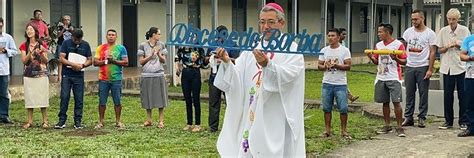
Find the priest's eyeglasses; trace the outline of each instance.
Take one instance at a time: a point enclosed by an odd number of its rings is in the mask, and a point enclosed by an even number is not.
[[[259,20],[258,23],[259,21],[259,25],[263,25],[268,24],[266,25],[272,26],[276,24],[277,22],[277,20]]]

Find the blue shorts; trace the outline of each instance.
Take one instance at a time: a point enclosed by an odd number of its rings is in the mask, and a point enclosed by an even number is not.
[[[347,94],[348,96],[347,89],[347,85],[335,85],[324,83],[323,82],[322,91],[322,101],[323,111],[326,112],[331,112],[333,108],[334,102],[334,97],[336,100],[337,106],[336,106],[341,114],[345,114],[348,113],[348,107]]]
[[[115,106],[121,106],[121,102],[122,84],[121,80],[117,81],[105,81],[99,80],[99,104],[100,106],[104,106],[107,104],[107,100],[109,95],[110,90],[111,92],[112,98]]]

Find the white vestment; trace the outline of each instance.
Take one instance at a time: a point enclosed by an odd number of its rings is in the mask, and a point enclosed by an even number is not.
[[[219,154],[223,157],[269,157],[273,158],[284,157],[305,157],[304,114],[303,116],[304,106],[305,71],[303,55],[299,54],[267,53],[267,57],[271,58],[267,66],[262,68],[258,65],[252,52],[248,51],[241,53],[240,57],[236,59],[235,64],[230,63],[222,63],[215,78],[214,85],[225,93],[227,105],[222,129],[217,142],[217,147]],[[292,43],[290,51],[296,51],[297,47],[297,43]],[[247,139],[249,149],[245,151],[243,143]],[[261,79],[260,86],[256,86],[259,78]],[[260,44],[256,48],[261,48]]]

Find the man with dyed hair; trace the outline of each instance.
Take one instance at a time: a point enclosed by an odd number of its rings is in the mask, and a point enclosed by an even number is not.
[[[268,45],[273,29],[282,30],[286,23],[284,11],[281,6],[275,3],[269,3],[261,9],[259,17],[259,27],[264,39],[253,51],[245,51],[241,53],[240,57],[235,60],[235,64],[233,64],[226,50],[222,48],[216,49],[216,56],[220,58],[223,62],[221,64],[214,81],[215,86],[225,92],[226,96],[227,106],[225,114],[223,127],[217,142],[217,148],[221,157],[270,157],[274,158],[283,157],[305,157],[305,140],[303,115],[304,93],[304,79],[305,72],[303,55],[299,54],[279,54],[262,51],[262,45]],[[289,50],[295,52],[297,48],[297,43],[292,43]]]

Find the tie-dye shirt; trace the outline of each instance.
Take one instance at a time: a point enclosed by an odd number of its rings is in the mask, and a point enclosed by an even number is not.
[[[128,58],[127,53],[127,52],[124,46],[119,44],[111,46],[107,44],[101,44],[96,50],[95,58],[100,60],[104,60],[108,57],[106,55],[110,53],[113,57],[113,59],[119,61],[125,59],[123,58]],[[99,67],[99,80],[106,81],[115,81],[122,80],[122,66],[114,64],[111,64],[110,61],[107,65],[103,65]]]

